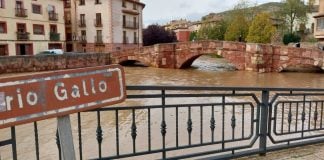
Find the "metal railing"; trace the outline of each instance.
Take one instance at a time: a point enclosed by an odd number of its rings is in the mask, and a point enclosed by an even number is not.
[[[101,35],[97,36],[95,36],[94,39],[95,39],[95,43],[98,45],[99,44],[103,44],[104,43],[103,40],[103,36]]]
[[[94,26],[97,27],[103,27],[102,20],[100,19],[94,19]]]
[[[27,13],[27,9],[21,8],[15,8],[15,13],[16,17],[27,17],[28,16]]]
[[[49,20],[52,21],[58,21],[58,13],[54,12],[55,11],[50,11],[49,13],[48,11]]]
[[[29,37],[30,33],[28,32],[17,32],[17,40],[29,40]]]
[[[50,34],[50,41],[60,41],[60,33],[52,32],[50,32],[49,36]]]
[[[323,110],[324,96],[324,89],[272,88],[228,87],[179,87],[157,86],[127,86],[127,101],[121,104],[80,113],[73,115],[75,132],[78,159],[112,159],[129,157],[147,159],[179,159],[196,157],[198,158],[202,156],[207,159],[220,159],[233,158],[255,154],[264,155],[269,151],[324,142]],[[0,142],[0,147],[11,145],[12,151],[12,159],[17,159],[19,151],[19,144],[16,140],[19,134],[16,130],[19,126],[7,129],[11,136],[6,140]],[[35,142],[34,159],[39,159],[41,154],[40,145],[40,137],[41,129],[36,121],[33,125],[29,125],[35,138],[31,143]],[[57,151],[56,160],[60,157],[61,152]],[[60,142],[57,140],[57,147],[60,148]],[[22,126],[26,130],[27,126]]]
[[[79,27],[86,27],[86,20],[80,20],[78,21]]]
[[[134,29],[138,29],[139,27],[139,23],[132,21],[124,21],[123,24],[124,29],[125,28]]]
[[[79,39],[79,42],[82,43],[87,43],[87,36],[85,35],[81,35]]]

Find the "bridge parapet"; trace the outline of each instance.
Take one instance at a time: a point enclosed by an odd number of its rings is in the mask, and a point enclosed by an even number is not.
[[[260,72],[279,72],[287,70],[289,71],[320,70],[324,70],[324,52],[317,49],[310,49],[281,46],[274,46],[266,44],[242,43],[238,42],[216,41],[209,40],[211,41],[200,41],[175,43],[159,44],[152,46],[143,47],[118,51],[113,52],[109,54],[105,53],[96,53],[70,54],[50,56],[20,56],[0,57],[0,73],[26,72],[56,70],[104,65],[114,63],[121,63],[127,61],[138,61],[149,66],[161,68],[183,68],[190,67],[193,61],[203,54],[218,54],[222,56],[230,62],[235,65],[238,70],[246,70]]]

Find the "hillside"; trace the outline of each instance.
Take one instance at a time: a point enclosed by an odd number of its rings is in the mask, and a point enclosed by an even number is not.
[[[250,7],[249,9],[254,10],[258,12],[265,12],[272,13],[276,11],[278,11],[282,4],[283,3],[277,2],[271,2],[263,4],[254,7]],[[226,11],[218,13],[211,13],[207,15],[202,17],[202,20],[208,20],[215,19],[217,17],[226,17],[234,12],[234,10],[229,10],[227,11]]]

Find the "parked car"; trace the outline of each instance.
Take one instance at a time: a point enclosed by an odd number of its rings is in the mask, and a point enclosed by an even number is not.
[[[38,53],[37,55],[62,55],[64,53],[62,49],[49,49],[51,50],[46,50]]]

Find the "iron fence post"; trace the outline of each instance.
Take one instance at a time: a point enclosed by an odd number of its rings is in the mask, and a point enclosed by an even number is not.
[[[11,127],[11,136],[12,150],[13,160],[17,160],[18,159],[17,156],[17,150],[16,135],[16,131],[15,127]]]
[[[264,156],[266,155],[267,143],[267,127],[268,121],[269,103],[269,91],[267,90],[262,90],[262,98],[260,116],[260,125],[259,138],[260,136],[259,147],[260,151],[259,155]]]

